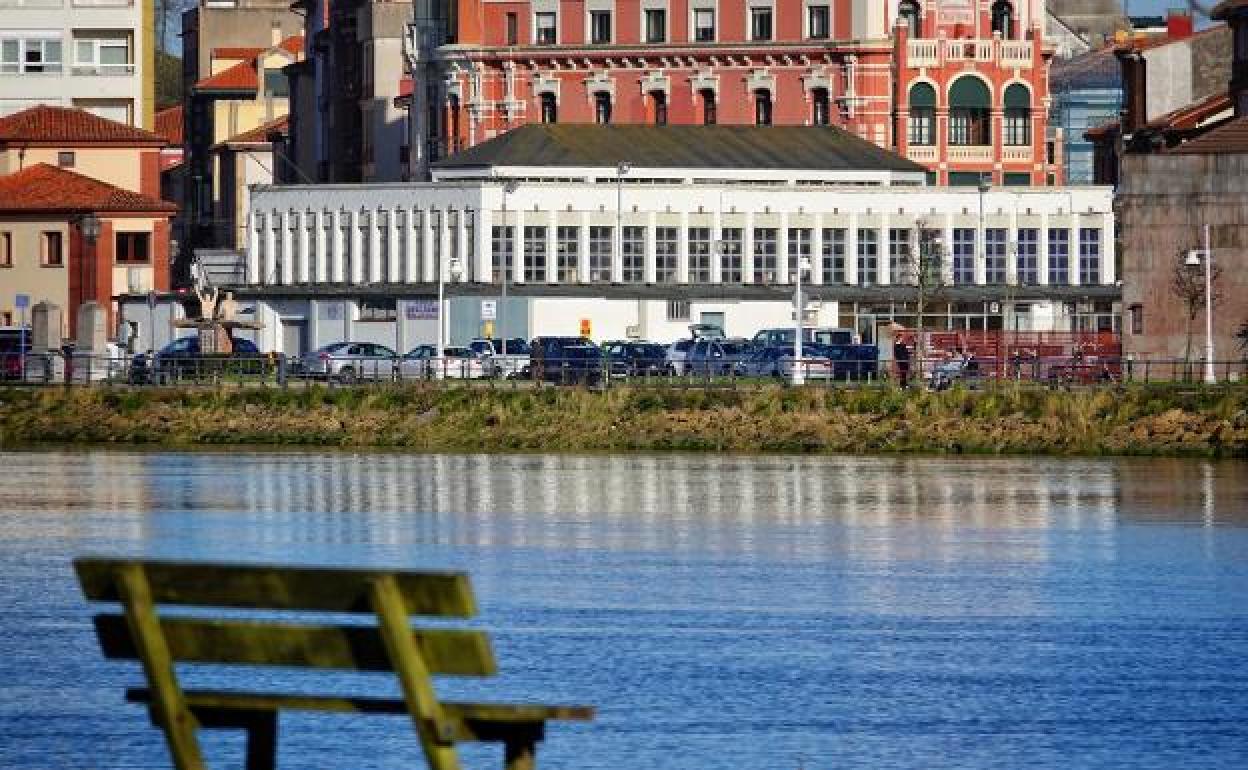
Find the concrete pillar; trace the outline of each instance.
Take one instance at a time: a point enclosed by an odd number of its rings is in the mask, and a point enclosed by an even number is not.
[[[754,249],[753,229],[754,225],[752,212],[747,211],[744,215],[744,222],[742,246],[742,283],[747,284],[753,284],[754,260],[753,247]]]
[[[1048,214],[1043,212],[1040,216],[1038,239],[1037,277],[1039,286],[1049,285],[1049,243],[1048,232],[1050,223]]]
[[[813,285],[822,285],[823,281],[823,230],[820,226],[819,217],[815,217],[811,237],[811,270],[805,278]]]
[[[492,229],[495,224],[494,211],[486,209],[481,209],[476,212],[473,235],[476,243],[476,257],[475,280],[480,283],[492,283]]]
[[[405,257],[403,267],[403,283],[413,284],[421,282],[420,260],[422,243],[421,234],[421,213],[417,208],[404,209],[404,221],[400,237],[406,241]]]
[[[525,266],[524,241],[525,212],[518,208],[511,216],[511,221],[513,225],[513,259],[512,282],[516,284],[523,284],[525,279],[524,270]]]
[[[31,335],[31,352],[40,353],[50,351],[59,351],[62,344],[63,324],[61,306],[47,301],[43,301],[33,304],[30,313]]]
[[[887,286],[895,281],[891,273],[891,235],[890,231],[892,222],[889,213],[883,211],[880,216],[881,221],[878,239],[879,247],[877,283],[882,286]]]
[[[1100,269],[1100,280],[1103,285],[1113,285],[1116,281],[1116,247],[1114,225],[1114,220],[1112,212],[1102,213],[1101,238],[1102,251]]]
[[[456,230],[453,236],[458,244],[457,252],[461,267],[461,275],[459,279],[461,283],[471,281],[476,268],[472,253],[473,245],[468,226],[474,214],[466,207],[459,210]]]
[[[776,262],[775,283],[784,284],[791,282],[788,270],[789,257],[788,252],[788,214],[781,214],[776,240]]]
[[[1080,218],[1072,210],[1069,237],[1068,280],[1069,285],[1074,286],[1080,285],[1080,254],[1081,248],[1080,227],[1081,223]]]
[[[953,244],[953,213],[945,213],[943,217],[944,244],[943,249],[942,281],[946,284],[952,285],[953,281],[953,260],[952,256]]]
[[[315,258],[314,243],[314,233],[317,225],[315,212],[307,209],[300,218],[300,226],[297,234],[298,238],[298,249],[299,259],[296,266],[295,279],[299,284],[306,284],[310,282],[312,271],[311,263]]]
[[[387,260],[385,276],[386,283],[399,283],[403,280],[400,241],[402,234],[399,229],[399,216],[400,208],[396,207],[386,211],[387,225],[384,235],[387,242]]]
[[[689,284],[689,235],[688,212],[682,208],[679,215],[676,274],[676,284]]]
[[[349,224],[348,237],[351,243],[350,253],[351,257],[350,272],[350,283],[355,284],[362,284],[365,279],[364,241],[360,230],[361,218],[360,210],[353,210],[348,213],[347,220]]]
[[[720,251],[720,245],[723,240],[723,222],[721,213],[717,210],[712,212],[711,235],[712,240],[711,245],[710,263],[711,267],[710,274],[710,283],[715,284],[723,284],[723,256]]]
[[[81,304],[77,310],[75,348],[78,353],[99,354],[104,353],[107,340],[107,332],[108,314],[107,309],[94,300],[89,300]]]
[[[438,243],[438,269],[444,282],[452,281],[451,264],[451,259],[453,255],[451,232],[451,211],[449,207],[443,210],[438,220],[438,229],[437,233]]]
[[[845,265],[844,276],[847,285],[858,285],[859,281],[858,270],[858,215],[855,211],[848,215],[845,244]]]
[[[248,233],[249,242],[247,254],[246,267],[247,273],[246,277],[247,283],[254,285],[260,283],[261,268],[260,259],[261,237],[254,218],[249,220]]]
[[[294,282],[295,266],[296,260],[301,258],[295,247],[295,230],[292,228],[298,224],[298,215],[292,211],[288,211],[281,223],[280,236],[282,240],[282,257],[280,266],[280,280],[283,285],[289,285]]]
[[[324,283],[329,282],[331,257],[330,250],[332,246],[332,236],[327,238],[327,227],[332,226],[332,215],[327,209],[315,215],[315,229],[313,236],[316,241],[316,256],[313,270],[316,282]]]
[[[546,232],[546,246],[547,256],[545,280],[549,284],[556,284],[560,283],[558,259],[558,244],[557,237],[558,229],[555,212],[551,210]]]
[[[279,277],[277,272],[278,264],[277,250],[278,246],[278,239],[276,217],[276,212],[271,211],[266,218],[266,222],[263,234],[265,241],[265,259],[262,268],[261,282],[265,284],[274,284]]]
[[[644,252],[643,259],[643,282],[651,285],[657,283],[656,219],[654,211],[650,211],[645,214]]]
[[[420,226],[420,232],[421,250],[420,259],[422,282],[429,284],[436,283],[437,279],[436,268],[435,237],[436,211],[431,208],[426,208],[421,211]]]
[[[345,236],[346,211],[341,210],[327,213],[330,226],[330,237],[332,244],[330,251],[331,274],[330,279],[333,283],[343,283],[346,279],[346,252],[349,242]]]
[[[1019,282],[1018,269],[1019,232],[1017,205],[1012,208],[1009,220],[1005,250],[1006,258],[1006,285],[1017,286]]]
[[[578,228],[578,266],[577,273],[580,283],[587,284],[591,282],[592,275],[590,265],[590,229],[588,213],[582,211],[579,215]]]

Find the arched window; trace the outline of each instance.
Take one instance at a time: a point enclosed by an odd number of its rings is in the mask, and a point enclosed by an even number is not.
[[[898,19],[907,27],[910,38],[917,38],[921,36],[921,11],[919,3],[915,0],[902,0],[898,8]]]
[[[994,33],[999,33],[1003,39],[1012,39],[1014,26],[1014,10],[1012,4],[1006,0],[998,0],[991,6],[991,28]]]
[[[972,76],[964,76],[954,81],[949,94],[949,144],[956,146],[985,146],[991,144],[991,129],[990,118],[991,98],[989,90],[982,80]]]
[[[557,123],[557,104],[555,94],[549,92],[541,93],[541,122],[551,124]]]
[[[812,125],[821,126],[825,126],[830,124],[830,99],[828,90],[825,88],[814,88],[811,93],[812,101]]]
[[[936,91],[932,85],[920,82],[913,85],[909,93],[909,111],[908,144],[912,146],[932,146],[936,144],[935,127]]]
[[[704,125],[714,125],[717,121],[717,104],[715,91],[711,89],[701,89],[700,94],[702,102],[702,121]]]
[[[655,125],[667,125],[668,115],[666,93],[662,91],[654,91],[650,93],[653,109],[653,117]]]
[[[759,89],[755,91],[755,124],[761,126],[768,126],[772,124],[772,99],[770,91],[766,89]]]
[[[1031,116],[1030,93],[1026,86],[1018,82],[1007,87],[1004,94],[1004,144],[1011,146],[1031,146]]]
[[[599,124],[609,124],[611,120],[612,107],[610,94],[606,92],[599,92],[594,95],[595,111],[595,122]]]

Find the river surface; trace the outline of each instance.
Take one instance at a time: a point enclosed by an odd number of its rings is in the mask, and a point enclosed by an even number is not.
[[[482,612],[476,623],[491,632],[502,674],[487,680],[440,680],[447,697],[596,704],[595,723],[552,725],[538,755],[542,768],[1248,768],[1248,464],[1198,461],[673,455],[416,455],[363,453],[42,451],[0,454],[0,768],[167,768],[169,755],[141,708],[123,703],[122,689],[142,682],[137,665],[102,660],[69,561],[81,554],[467,570]],[[282,716],[281,768],[411,768],[423,766],[410,723],[400,718]],[[179,670],[186,684],[281,689],[307,683],[284,670],[256,669],[238,676],[194,665]],[[311,688],[396,696],[389,676],[317,674]],[[240,736],[212,730],[202,739],[212,768],[241,767]],[[497,746],[465,749],[465,767],[501,767]]]

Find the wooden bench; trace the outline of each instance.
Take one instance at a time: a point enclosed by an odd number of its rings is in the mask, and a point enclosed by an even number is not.
[[[441,702],[435,692],[432,675],[489,676],[498,673],[487,635],[480,630],[413,629],[409,615],[472,617],[477,611],[468,576],[457,573],[352,570],[90,559],[75,559],[74,566],[87,600],[120,602],[125,614],[105,613],[94,616],[95,629],[106,658],[141,661],[149,688],[127,690],[127,700],[147,704],[153,723],[164,731],[176,769],[204,769],[196,728],[231,728],[247,730],[246,767],[250,770],[276,767],[278,713],[286,709],[365,714],[410,714],[431,769],[448,770],[460,767],[456,744],[463,741],[502,742],[507,770],[535,768],[535,752],[548,720],[592,720],[592,707]],[[176,662],[282,666],[363,671],[393,671],[399,680],[403,699],[191,690],[183,690],[174,667]],[[329,625],[199,615],[158,616],[157,605],[319,612],[366,613],[376,615],[377,625]]]

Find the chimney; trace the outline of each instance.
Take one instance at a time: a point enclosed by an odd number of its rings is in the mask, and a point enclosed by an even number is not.
[[[1228,89],[1234,108],[1236,118],[1248,117],[1248,0],[1225,0],[1213,10],[1212,19],[1219,21],[1225,21],[1231,29],[1233,44],[1231,78]]]
[[[1182,40],[1192,37],[1194,30],[1194,23],[1189,11],[1185,9],[1172,8],[1167,10],[1166,24],[1168,40]]]
[[[275,20],[271,24],[271,47],[277,47],[283,39],[282,29],[280,21]]]
[[[1131,45],[1115,49],[1115,55],[1120,64],[1124,89],[1124,105],[1120,127],[1121,135],[1125,138],[1145,125],[1147,120],[1146,82],[1147,84],[1146,61],[1142,54]]]

